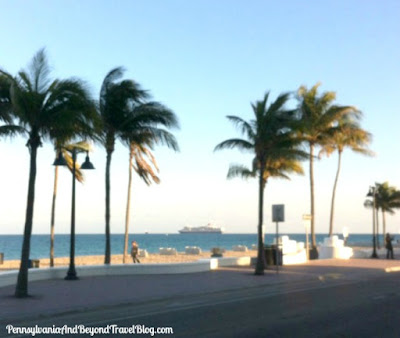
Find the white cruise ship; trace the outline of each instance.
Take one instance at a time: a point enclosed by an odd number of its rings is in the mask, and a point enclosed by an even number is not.
[[[205,226],[195,227],[187,227],[187,226],[180,230],[179,231],[180,234],[207,234],[211,233],[222,234],[223,232],[223,228],[214,226],[209,223]]]

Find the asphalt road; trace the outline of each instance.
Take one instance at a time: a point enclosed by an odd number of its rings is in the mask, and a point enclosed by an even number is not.
[[[330,274],[319,280],[310,280],[267,286],[259,286],[238,290],[222,291],[190,296],[176,296],[155,301],[100,308],[54,316],[38,317],[18,322],[12,322],[14,326],[66,326],[83,325],[87,328],[114,325],[115,329],[136,328],[136,336],[151,336],[137,334],[142,330],[150,332],[152,327],[171,327],[175,337],[400,337],[400,273],[392,273],[365,281],[354,279],[341,279],[340,275]],[[5,324],[0,321],[2,325],[1,337],[16,337],[19,335],[8,335],[5,331]],[[115,333],[110,336],[129,336]],[[40,337],[50,337],[43,335],[36,335]]]

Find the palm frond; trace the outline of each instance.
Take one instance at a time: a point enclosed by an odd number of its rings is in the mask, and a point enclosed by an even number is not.
[[[248,122],[239,117],[230,115],[227,116],[227,117],[239,130],[242,134],[246,135],[248,139],[254,139],[255,137],[255,132],[253,129],[252,125]]]
[[[254,151],[254,144],[246,140],[240,139],[230,139],[225,141],[224,141],[217,145],[214,149],[214,151],[216,151],[224,149],[229,149],[238,148],[239,150],[246,151]]]
[[[133,125],[140,125],[144,126],[149,125],[149,126],[160,125],[170,128],[179,128],[179,122],[174,112],[158,102],[147,102],[139,105],[135,105],[130,115],[131,118],[128,117],[124,124],[128,126]]]
[[[3,125],[1,126],[0,127],[0,137],[11,137],[25,133],[26,133],[26,130],[22,127],[15,125]]]
[[[174,135],[170,132],[166,130],[159,128],[148,127],[143,130],[147,134],[151,135],[151,143],[165,145],[169,148],[174,150],[175,151],[179,151],[179,146],[177,141]]]
[[[256,177],[257,173],[257,172],[246,167],[242,165],[236,164],[232,164],[234,165],[230,165],[227,176],[228,179],[233,179],[231,178],[239,177],[243,179],[253,178]]]
[[[352,106],[339,106],[335,105],[330,107],[326,106],[321,110],[323,112],[317,122],[317,126],[322,129],[326,129],[333,126],[335,122],[339,121],[342,117],[352,115],[352,116],[356,116],[361,113],[354,107]]]
[[[283,108],[289,99],[290,97],[290,93],[282,93],[284,94],[280,94],[276,100],[272,103],[268,109],[269,112],[277,112],[282,111]]]
[[[160,172],[155,158],[149,149],[141,144],[137,144],[133,141],[130,145],[130,161],[132,164],[132,167],[142,180],[148,185],[149,185],[153,182],[160,184],[160,179],[155,172]],[[132,162],[132,159],[136,160],[134,165]]]
[[[63,156],[66,161],[67,165],[68,168],[71,173],[73,172],[73,160],[71,156],[67,151],[63,150],[62,149]],[[84,181],[84,176],[82,172],[79,167],[78,163],[75,163],[75,177],[78,182],[83,183]]]
[[[44,47],[38,51],[34,57],[29,67],[30,75],[30,81],[26,81],[32,86],[33,91],[40,93],[47,91],[50,81],[49,77],[50,69]],[[24,81],[25,82],[26,78]]]
[[[20,71],[18,74],[19,79],[22,86],[25,87],[28,92],[30,92],[34,91],[32,84],[29,78],[29,75],[24,71]]]

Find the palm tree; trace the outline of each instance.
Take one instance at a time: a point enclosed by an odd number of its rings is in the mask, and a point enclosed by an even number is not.
[[[377,184],[377,189],[376,200],[377,208],[381,209],[382,214],[383,232],[384,236],[386,233],[386,213],[393,214],[395,213],[394,209],[400,208],[400,191],[395,188],[394,186],[390,186],[388,182],[385,182],[381,184]],[[379,238],[379,232],[378,235]]]
[[[30,164],[28,190],[25,224],[20,266],[15,293],[15,297],[28,297],[28,263],[30,252],[30,243],[33,221],[33,214],[35,197],[36,165],[37,152],[43,140],[59,137],[87,136],[91,134],[93,121],[96,117],[96,111],[88,91],[80,80],[76,79],[60,80],[51,81],[49,67],[45,53],[42,48],[34,57],[27,71],[22,70],[14,77],[4,71],[0,71],[0,75],[4,78],[0,83],[9,83],[7,95],[7,88],[2,88],[0,92],[9,96],[12,113],[28,138],[27,145],[30,155]]]
[[[326,144],[329,135],[334,128],[334,124],[343,116],[350,114],[356,114],[357,110],[351,106],[340,106],[332,104],[336,97],[335,92],[325,92],[318,96],[318,88],[321,84],[317,83],[309,91],[305,86],[301,86],[298,91],[298,98],[299,102],[298,111],[298,123],[297,128],[301,136],[305,141],[309,148],[309,155],[310,191],[311,223],[312,245],[312,253],[311,257],[317,257],[317,252],[315,230],[315,214],[314,191],[314,151],[316,146],[322,145]]]
[[[374,154],[366,147],[370,142],[372,137],[370,133],[361,128],[355,119],[359,118],[362,112],[357,112],[353,115],[344,115],[338,120],[336,128],[332,130],[333,132],[330,138],[328,138],[327,142],[322,148],[319,155],[325,154],[328,156],[337,150],[338,155],[338,165],[332,193],[330,217],[329,230],[329,236],[333,236],[334,205],[335,201],[335,197],[339,174],[341,169],[341,160],[344,149],[348,148],[353,151],[365,155],[371,156]]]
[[[155,158],[148,147],[137,143],[133,141],[129,146],[129,177],[128,184],[127,201],[126,212],[125,225],[124,248],[123,263],[126,263],[126,259],[128,252],[129,225],[130,215],[131,185],[132,183],[132,168],[139,176],[148,186],[153,182],[160,184],[160,179],[156,174],[159,170]],[[133,164],[133,158],[136,161]]]
[[[216,146],[214,150],[219,150],[229,148],[237,148],[241,150],[247,151],[255,154],[252,170],[249,170],[244,167],[235,165],[231,167],[228,173],[228,177],[240,176],[245,177],[253,176],[257,173],[259,181],[259,192],[258,225],[257,229],[258,235],[258,253],[255,274],[260,275],[264,274],[265,263],[263,229],[263,212],[264,190],[268,177],[282,175],[285,170],[289,167],[289,160],[297,160],[306,154],[297,148],[300,141],[294,137],[290,128],[293,121],[293,112],[285,109],[285,105],[289,98],[289,94],[282,94],[272,103],[268,106],[269,93],[266,93],[262,101],[258,101],[252,105],[255,119],[248,122],[237,116],[227,116],[228,119],[238,127],[240,131],[245,137],[245,139],[235,138],[224,141]]]
[[[105,258],[105,264],[110,264],[111,256],[110,229],[110,168],[112,155],[115,147],[115,141],[119,139],[126,143],[126,141],[130,141],[144,133],[148,134],[156,143],[162,143],[178,151],[178,145],[173,135],[161,127],[171,128],[178,127],[178,120],[173,112],[159,103],[155,102],[145,102],[149,97],[146,91],[142,90],[139,84],[132,80],[121,80],[124,70],[120,67],[112,70],[107,74],[102,84],[100,95],[99,111],[102,123],[101,141],[106,150],[106,171],[105,178],[106,182],[105,215],[105,231],[106,235]]]
[[[0,137],[14,136],[18,134],[23,133],[24,129],[19,126],[14,124],[13,117],[11,97],[10,88],[12,82],[10,78],[0,69],[0,121],[4,123],[4,125],[0,125]]]
[[[54,267],[54,247],[55,225],[55,212],[57,192],[58,178],[58,167],[56,164],[54,171],[54,179],[52,200],[51,213],[50,236],[50,267]],[[70,145],[64,145],[56,140],[56,156],[62,156],[66,161],[68,169],[73,173],[73,162],[72,158],[69,153],[64,149]],[[82,184],[84,180],[83,174],[80,169],[76,165],[75,172],[75,178]]]

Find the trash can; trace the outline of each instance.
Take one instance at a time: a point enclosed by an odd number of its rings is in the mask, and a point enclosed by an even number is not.
[[[1,253],[0,251],[0,264],[3,264],[4,262],[4,253]]]
[[[319,258],[319,253],[317,249],[318,248],[310,248],[309,251],[309,259],[311,260],[315,260]]]
[[[218,247],[215,247],[211,249],[211,253],[213,254],[210,256],[214,258],[219,257],[223,257],[223,252],[224,250]]]
[[[40,260],[36,259],[29,259],[28,262],[28,268],[39,268],[40,264]]]
[[[276,258],[277,260],[277,250],[276,245],[268,245],[270,246],[265,246],[264,250],[265,256],[266,261],[267,265],[277,265]],[[279,249],[279,265],[282,265],[282,249]]]

